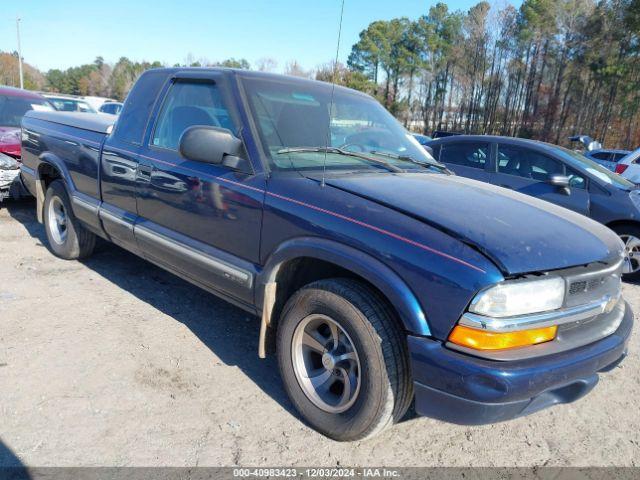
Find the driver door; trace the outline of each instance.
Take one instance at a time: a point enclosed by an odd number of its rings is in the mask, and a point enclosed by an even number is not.
[[[149,260],[179,272],[193,281],[226,297],[249,305],[253,300],[253,280],[259,257],[259,245],[264,194],[264,177],[253,173],[250,167],[245,171],[221,165],[194,161],[182,157],[179,151],[180,138],[186,129],[195,125],[213,126],[227,128],[238,137],[240,129],[231,100],[226,98],[228,90],[225,79],[219,76],[211,79],[175,79],[169,87],[146,142],[141,148],[137,179],[138,190],[137,205],[140,220],[136,225],[136,239]]]
[[[532,149],[517,145],[499,144],[497,154],[497,172],[491,174],[491,183],[548,201],[585,215],[589,215],[589,197],[586,179],[577,172],[566,167],[564,163],[549,156]],[[563,188],[552,185],[548,182],[549,176],[554,174],[561,175],[568,175],[572,181],[568,192]]]

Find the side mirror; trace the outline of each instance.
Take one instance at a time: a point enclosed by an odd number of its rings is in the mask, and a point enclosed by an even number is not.
[[[190,160],[206,163],[217,164],[230,164],[228,165],[236,169],[239,158],[243,150],[242,141],[235,136],[230,130],[223,128],[207,126],[192,126],[185,130],[180,138],[179,145],[179,151],[182,156]]]
[[[570,195],[570,179],[568,176],[556,174],[549,175],[547,183],[563,190],[566,195]]]
[[[568,176],[557,174],[551,174],[548,179],[548,183],[554,186],[561,187],[569,187],[570,185],[570,179]]]
[[[423,148],[433,157],[434,157],[434,153],[433,148],[427,145],[423,145]]]

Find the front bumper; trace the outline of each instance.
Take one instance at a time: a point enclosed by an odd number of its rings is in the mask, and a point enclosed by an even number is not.
[[[633,313],[627,304],[622,322],[614,333],[596,342],[571,350],[546,356],[505,362],[483,359],[451,350],[438,341],[421,337],[409,336],[408,341],[414,380],[416,413],[454,423],[469,425],[492,423],[525,415],[559,403],[568,403],[576,400],[587,394],[598,382],[598,373],[612,369],[626,356],[627,346],[633,323]]]

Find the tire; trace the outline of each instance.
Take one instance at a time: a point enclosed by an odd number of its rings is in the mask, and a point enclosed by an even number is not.
[[[65,186],[62,180],[55,180],[49,186],[46,192],[44,203],[44,223],[50,251],[58,257],[69,260],[81,259],[89,256],[93,251],[96,240],[95,235],[84,227],[74,215]]]
[[[292,295],[284,307],[277,330],[277,353],[280,371],[287,393],[296,408],[309,425],[326,436],[339,441],[353,441],[372,437],[403,417],[411,403],[413,394],[406,340],[398,322],[389,308],[374,291],[359,281],[351,279],[331,279],[313,282]],[[321,339],[320,344],[329,346],[330,352],[322,355],[301,341],[310,331],[316,340]],[[323,378],[333,372],[321,388],[309,391],[310,377]],[[339,344],[336,350],[334,341],[322,334],[331,332],[330,321],[337,325]],[[342,358],[346,350],[351,358],[334,363],[331,358],[325,365],[325,357]],[[341,401],[347,397],[345,390],[354,393],[350,401]],[[347,390],[345,377],[351,378],[349,384],[352,388]],[[346,347],[348,342],[353,348],[353,353]],[[337,403],[329,400],[338,398]],[[315,372],[323,372],[318,377]]]
[[[615,225],[612,229],[619,235],[626,246],[627,250],[627,255],[631,254],[631,257],[627,256],[625,263],[628,273],[623,273],[622,277],[624,281],[636,282],[640,281],[640,227],[629,224],[622,224],[620,225]]]

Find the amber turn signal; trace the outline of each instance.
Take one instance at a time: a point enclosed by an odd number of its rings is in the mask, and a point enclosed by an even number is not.
[[[543,328],[502,333],[490,332],[472,328],[461,325],[457,325],[450,334],[449,341],[458,345],[478,350],[500,350],[519,347],[534,345],[553,340],[557,332],[557,326]]]

